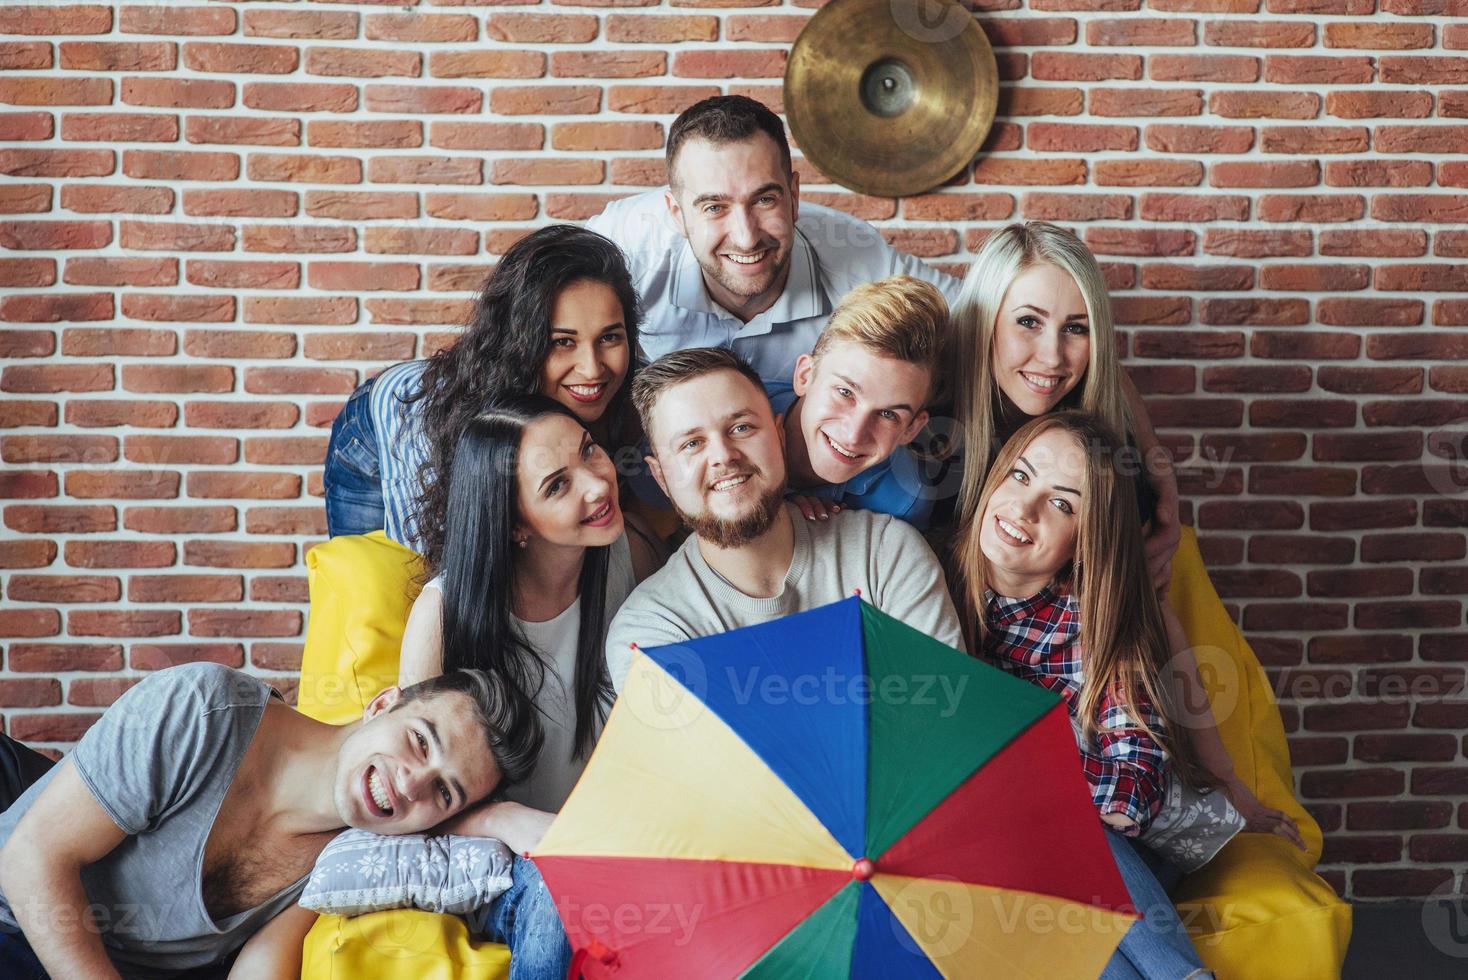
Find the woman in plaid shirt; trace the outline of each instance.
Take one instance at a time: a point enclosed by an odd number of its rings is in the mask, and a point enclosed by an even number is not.
[[[1183,779],[1198,787],[1216,782],[1200,762],[1182,725],[1169,727],[1174,698],[1162,668],[1171,648],[1162,604],[1149,581],[1133,476],[1135,459],[1094,415],[1061,411],[1027,422],[1002,449],[987,477],[974,517],[960,532],[955,553],[955,586],[971,648],[1007,671],[1056,692],[1065,700],[1077,731],[1082,762],[1100,818],[1114,833],[1106,835],[1136,906],[1147,917],[1128,932],[1102,977],[1111,978],[1207,976],[1158,876],[1176,881],[1177,873],[1136,841],[1160,810],[1170,780]]]

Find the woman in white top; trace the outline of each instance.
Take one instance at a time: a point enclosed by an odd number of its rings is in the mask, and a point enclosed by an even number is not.
[[[474,416],[459,440],[450,479],[442,556],[410,614],[403,642],[399,681],[402,687],[446,671],[474,667],[502,674],[518,694],[533,703],[544,738],[531,779],[508,789],[505,801],[479,808],[472,827],[455,828],[501,839],[520,854],[533,849],[579,776],[601,730],[613,696],[603,657],[607,625],[637,581],[654,571],[662,558],[654,537],[624,523],[613,463],[576,414],[552,399],[536,395],[509,400]]]

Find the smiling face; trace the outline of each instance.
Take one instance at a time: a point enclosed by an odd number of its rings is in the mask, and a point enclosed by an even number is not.
[[[786,286],[798,210],[798,177],[786,171],[779,149],[770,137],[761,132],[747,140],[719,144],[695,137],[682,145],[675,160],[667,204],[700,265],[708,292],[717,303],[737,316],[747,319],[770,307]]]
[[[760,536],[772,526],[785,492],[785,469],[782,430],[776,423],[765,391],[734,370],[717,370],[670,387],[659,396],[650,417],[648,437],[656,454],[648,459],[652,472],[679,515],[699,538],[723,548],[737,547]]]
[[[1083,499],[1081,488],[1086,485],[1087,459],[1083,448],[1074,436],[1058,428],[1049,428],[1030,440],[984,504],[979,545],[987,561],[1011,580],[1032,579],[1042,586],[1074,558]]]
[[[388,835],[420,833],[489,795],[500,782],[500,772],[475,716],[473,702],[464,694],[448,692],[402,704],[397,710],[390,710],[400,699],[400,690],[391,687],[374,698],[364,713],[364,722],[345,739],[338,753],[334,792],[337,809],[344,825]]]
[[[516,537],[537,538],[556,545],[588,547],[611,545],[623,532],[623,517],[618,500],[615,469],[612,460],[580,424],[556,412],[539,417],[525,427],[519,447],[517,474],[519,520]]]
[[[994,327],[993,348],[993,372],[999,388],[1024,413],[1032,417],[1048,413],[1082,381],[1090,361],[1090,333],[1088,313],[1084,298],[1072,275],[1059,267],[1046,262],[1031,266],[1014,279],[1001,303]]]
[[[630,360],[624,312],[616,292],[609,285],[595,280],[581,279],[568,284],[557,294],[551,313],[550,349],[541,370],[541,392],[570,408],[587,424],[599,420],[625,380]]]
[[[798,359],[794,377],[794,392],[802,398],[799,423],[810,471],[822,482],[838,485],[885,460],[900,446],[911,442],[928,419],[923,407],[929,393],[931,378],[927,367],[876,353],[855,342],[835,343],[817,359],[806,353]]]

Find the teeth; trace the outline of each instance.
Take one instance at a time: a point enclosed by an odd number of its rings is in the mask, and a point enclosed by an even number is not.
[[[717,482],[713,485],[713,489],[717,491],[727,490],[742,484],[748,480],[748,475],[728,478]]]
[[[610,503],[608,502],[588,518],[584,519],[583,523],[588,523],[598,521],[608,514],[610,510]]]
[[[1021,543],[1032,543],[1030,538],[1021,531],[1015,526],[1001,518],[996,518],[997,523],[1004,532],[1017,541]]]
[[[848,451],[826,434],[821,433],[831,447],[839,454],[850,459],[858,459],[860,454]]]
[[[373,769],[370,773],[368,783],[374,802],[384,811],[391,813],[390,800],[381,782],[381,777],[377,770]]]
[[[724,253],[724,256],[737,264],[755,264],[764,258],[769,250],[764,250],[750,255],[743,255],[735,253]]]
[[[1047,390],[1052,389],[1059,384],[1059,379],[1052,377],[1045,377],[1022,372],[1023,376],[1032,384],[1036,386]]]
[[[595,385],[570,385],[568,386],[573,393],[583,397],[593,397],[599,394],[604,388],[606,384],[597,384]]]

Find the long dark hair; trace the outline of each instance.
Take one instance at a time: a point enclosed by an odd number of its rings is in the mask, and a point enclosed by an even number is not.
[[[441,556],[443,672],[467,668],[484,669],[504,676],[521,695],[532,702],[544,685],[548,663],[527,641],[514,621],[513,605],[516,546],[512,535],[520,518],[517,474],[519,449],[525,430],[532,422],[551,414],[565,415],[584,429],[584,423],[570,410],[547,396],[533,395],[501,401],[471,417],[458,440],[446,496],[446,545]],[[588,755],[595,742],[597,727],[605,718],[612,690],[605,663],[606,597],[610,547],[587,547],[579,582],[580,618],[573,688],[576,722],[573,758]]]
[[[427,464],[419,474],[421,491],[414,517],[415,531],[429,568],[437,568],[442,556],[449,489],[445,475],[452,473],[455,449],[470,420],[494,400],[539,393],[541,369],[550,350],[550,319],[556,297],[564,287],[584,278],[612,287],[621,305],[629,350],[628,373],[607,408],[609,452],[639,441],[629,396],[638,354],[639,302],[621,250],[606,237],[576,226],[562,224],[543,227],[512,245],[480,289],[469,325],[456,343],[429,358],[417,392],[405,400],[421,400],[422,429],[429,446]]]

